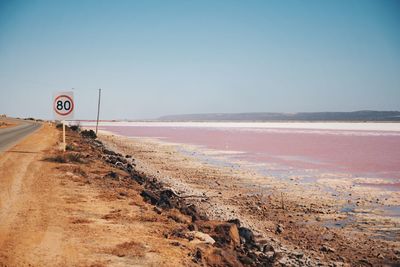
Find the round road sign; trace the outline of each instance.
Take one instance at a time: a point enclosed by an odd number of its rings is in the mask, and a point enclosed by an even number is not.
[[[55,98],[53,105],[54,110],[58,115],[63,116],[67,116],[72,113],[72,112],[74,108],[74,104],[73,100],[70,96],[66,95],[60,95]]]

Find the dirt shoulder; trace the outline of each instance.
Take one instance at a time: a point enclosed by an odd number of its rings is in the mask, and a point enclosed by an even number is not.
[[[378,266],[382,265],[395,266],[400,262],[400,245],[396,230],[398,226],[396,221],[371,219],[353,225],[349,216],[338,209],[340,203],[327,195],[322,195],[316,191],[308,190],[309,192],[299,190],[296,194],[287,191],[284,184],[265,177],[258,177],[254,174],[245,173],[238,169],[217,167],[200,161],[194,156],[181,153],[176,146],[166,143],[155,142],[151,140],[139,140],[105,134],[100,137],[107,146],[122,153],[131,153],[136,161],[136,168],[148,176],[156,178],[182,194],[205,197],[200,199],[195,197],[189,200],[212,219],[225,220],[239,218],[243,225],[255,231],[256,239],[276,247],[274,249],[292,256],[282,257],[273,264],[291,265],[290,260],[294,254],[300,258],[307,257],[317,264],[326,265]],[[393,239],[381,239],[376,236],[376,229],[385,229],[394,233]],[[312,263],[296,262],[295,265],[312,265]],[[258,187],[259,183],[264,183],[266,187]]]
[[[0,117],[0,129],[2,129],[12,127],[17,125],[18,124],[17,120],[13,119],[6,118],[2,117]]]
[[[0,266],[112,266],[145,265],[178,266],[194,264],[190,254],[193,249],[192,244],[183,240],[176,241],[172,238],[165,238],[165,234],[179,228],[179,223],[168,218],[168,214],[160,215],[154,211],[152,205],[145,203],[140,195],[141,187],[131,179],[125,179],[126,173],[109,166],[92,154],[94,151],[77,136],[68,133],[67,140],[73,140],[74,150],[61,155],[56,148],[61,133],[53,127],[46,125],[14,147],[11,152],[6,152],[0,155]],[[111,171],[115,171],[113,177],[106,177]],[[61,158],[68,159],[64,162],[57,162]]]

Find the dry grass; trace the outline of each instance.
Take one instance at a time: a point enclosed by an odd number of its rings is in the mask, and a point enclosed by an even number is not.
[[[86,163],[86,162],[83,157],[82,154],[78,153],[68,153],[64,154],[60,154],[53,156],[45,158],[44,157],[44,161],[59,163]]]
[[[63,155],[55,155],[57,156],[53,156],[44,158],[44,161],[59,163],[67,163],[66,157]]]
[[[144,245],[135,241],[129,241],[131,242],[127,242],[119,244],[114,248],[111,250],[111,254],[115,255],[119,257],[131,256],[132,257],[144,257],[145,255],[145,249],[146,249]]]
[[[87,178],[88,176],[88,175],[82,168],[78,166],[79,167],[74,167],[72,170],[73,173],[80,176]]]
[[[83,154],[77,153],[70,153],[66,154],[66,156],[69,162],[81,163],[85,163],[84,162],[82,155]]]
[[[91,223],[94,221],[88,220],[90,219],[78,218],[73,218],[71,221],[72,224],[84,224]]]

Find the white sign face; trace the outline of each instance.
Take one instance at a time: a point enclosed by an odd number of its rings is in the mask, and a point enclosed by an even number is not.
[[[54,115],[57,120],[69,120],[73,119],[74,110],[75,104],[74,106],[73,92],[58,92],[54,94],[53,103],[53,107]]]

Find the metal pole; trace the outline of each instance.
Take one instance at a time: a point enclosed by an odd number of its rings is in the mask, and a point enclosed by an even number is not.
[[[101,93],[101,89],[99,89],[98,102],[98,108],[97,115],[96,130],[96,136],[98,132],[98,130],[99,117],[100,111],[100,107]]]

